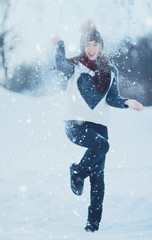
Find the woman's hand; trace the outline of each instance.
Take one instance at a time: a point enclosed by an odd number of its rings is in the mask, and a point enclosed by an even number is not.
[[[128,107],[134,110],[141,111],[145,109],[145,108],[142,104],[137,101],[133,99],[128,99],[130,100],[125,101],[125,105],[126,105],[130,106]]]
[[[60,36],[56,36],[52,38],[52,43],[56,46],[61,39],[61,37]]]

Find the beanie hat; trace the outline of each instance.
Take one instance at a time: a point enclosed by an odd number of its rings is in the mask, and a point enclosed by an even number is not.
[[[82,32],[80,40],[80,48],[82,52],[84,52],[85,46],[87,42],[95,41],[95,42],[100,44],[101,49],[103,49],[104,45],[103,40],[93,21],[92,20],[88,20],[87,22],[82,25],[81,30]]]

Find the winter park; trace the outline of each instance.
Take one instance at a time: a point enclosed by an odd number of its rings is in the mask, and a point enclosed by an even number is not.
[[[111,0],[107,1],[99,0],[91,1],[49,0],[39,1],[0,0],[0,143],[1,151],[0,162],[0,240],[59,240],[63,239],[76,240],[152,240],[152,193],[151,189],[152,177],[151,173],[152,167],[151,156],[152,128],[151,124],[152,114],[152,6],[151,0]],[[79,94],[84,103],[72,108],[70,114],[76,114],[81,105],[85,110],[81,112],[90,121],[91,117],[90,112],[100,113],[103,126],[107,120],[108,132],[108,141],[105,132],[106,128],[102,126],[103,135],[95,134],[95,154],[91,155],[94,148],[93,136],[95,127],[99,127],[98,116],[94,116],[94,126],[79,120],[67,124],[70,130],[81,129],[85,126],[85,134],[77,145],[77,140],[81,135],[72,135],[72,141],[68,141],[70,137],[65,130],[65,111],[70,109],[71,105],[66,105],[67,93],[71,94],[68,85],[71,79],[76,79],[79,92],[72,96],[74,104],[77,102]],[[93,215],[93,210],[89,213],[89,205],[94,209],[101,196],[96,184],[102,185],[97,181],[103,172],[105,185],[102,216],[100,226],[96,225],[98,212]],[[101,81],[103,75],[107,79],[108,93],[99,92],[95,80],[97,71]],[[84,184],[83,194],[74,194],[71,189],[70,174],[70,165],[76,163],[79,168],[71,172],[72,186],[80,192],[81,186],[75,184]],[[102,166],[104,154],[96,162],[96,157],[102,151],[102,145],[108,142],[110,146],[106,153],[105,165]],[[89,31],[94,34],[84,46],[85,58],[80,59],[83,47],[82,40]],[[108,99],[114,99],[111,92],[117,93],[114,80],[118,79],[118,85],[121,98],[112,101]],[[106,71],[102,72],[97,68],[96,58],[103,63]],[[104,98],[110,106],[107,113],[106,106],[102,104],[104,115],[101,109],[97,110]],[[84,30],[87,19],[93,19],[94,25]],[[91,159],[82,143],[89,145]],[[90,88],[86,81],[94,80],[94,88]],[[94,98],[92,103],[86,94],[91,93]],[[102,52],[102,48],[107,57],[98,59]],[[87,168],[88,159],[94,163]],[[84,86],[80,81],[83,75]],[[64,60],[64,49],[67,57]],[[94,184],[94,191],[90,190]],[[67,120],[76,120],[72,117]],[[88,135],[89,142],[85,141]]]

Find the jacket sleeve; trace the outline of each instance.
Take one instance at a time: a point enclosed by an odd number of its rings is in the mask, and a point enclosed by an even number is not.
[[[58,43],[58,45],[56,49],[56,57],[55,55],[56,66],[57,70],[62,72],[68,79],[71,77],[74,72],[74,66],[69,63],[66,57],[65,52],[65,46],[63,41],[61,39]]]
[[[129,99],[127,98],[125,98],[121,97],[119,92],[118,85],[118,71],[116,67],[112,65],[111,64],[111,69],[114,74],[113,81],[109,91],[106,97],[106,100],[109,105],[113,107],[122,108],[128,108],[128,106],[123,103],[127,100]]]

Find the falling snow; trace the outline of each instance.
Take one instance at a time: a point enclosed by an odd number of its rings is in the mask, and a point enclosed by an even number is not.
[[[49,96],[43,97],[39,99],[6,91],[0,87],[0,108],[1,128],[0,132],[1,148],[1,164],[0,183],[1,187],[0,210],[1,217],[0,224],[0,239],[17,240],[46,240],[51,239],[56,240],[65,239],[74,240],[83,239],[90,240],[90,235],[86,234],[83,229],[85,225],[87,216],[87,208],[89,204],[89,182],[87,178],[85,185],[84,194],[80,197],[75,196],[70,189],[69,174],[69,165],[80,160],[85,150],[76,145],[71,143],[67,138],[64,131],[64,125],[62,119],[62,94],[58,94],[53,97]],[[151,107],[142,112],[136,112],[129,110],[111,109],[111,125],[109,129],[109,141],[112,149],[108,152],[105,172],[106,192],[105,196],[103,217],[100,230],[94,234],[94,240],[115,240],[130,239],[137,240],[142,239],[147,240],[151,240],[151,203],[152,199],[151,184],[152,179],[151,174],[151,143],[152,139],[151,134],[151,124],[152,110]],[[13,98],[16,101],[10,104]],[[42,123],[45,118],[45,124]]]
[[[8,57],[8,79],[13,78],[13,70],[16,65],[20,71],[22,62],[34,63],[35,77],[38,76],[39,66],[43,68],[42,76],[44,85],[42,90],[38,88],[41,97],[36,98],[31,95],[27,97],[26,92],[21,95],[0,87],[0,142],[1,150],[0,173],[0,240],[59,240],[63,239],[74,240],[151,240],[152,232],[151,224],[152,214],[152,194],[151,187],[152,177],[151,172],[152,168],[151,157],[152,128],[151,124],[152,114],[152,107],[148,107],[142,112],[135,112],[131,110],[111,109],[111,124],[109,128],[109,136],[110,150],[107,155],[105,174],[106,192],[104,202],[104,210],[100,230],[92,235],[83,231],[87,218],[87,208],[89,204],[90,187],[88,178],[85,182],[84,194],[80,197],[75,196],[70,189],[69,172],[69,165],[74,162],[79,162],[85,150],[70,142],[65,134],[63,119],[63,105],[64,93],[58,91],[58,86],[63,78],[63,73],[57,73],[54,64],[55,49],[51,42],[52,36],[61,35],[65,40],[68,57],[79,54],[80,25],[83,18],[90,16],[96,21],[104,39],[106,51],[115,51],[122,38],[127,35],[129,43],[130,36],[134,40],[133,44],[136,45],[135,37],[151,32],[152,24],[150,1],[128,0],[129,1],[120,0],[100,1],[102,0],[89,1],[65,0],[39,0],[35,1],[27,0],[20,1],[12,0],[12,11],[7,22],[7,28],[11,30],[9,36],[5,41],[15,41],[15,47]],[[138,90],[144,96],[143,85],[138,85],[133,81],[133,93]],[[134,60],[138,60],[139,55],[144,53],[134,49],[130,52]],[[124,47],[123,52],[127,53],[128,49]],[[130,75],[131,69],[126,69]],[[0,72],[0,79],[4,74]],[[82,125],[82,120],[77,123]],[[138,75],[142,74],[139,70]],[[75,101],[75,95],[72,100]]]

